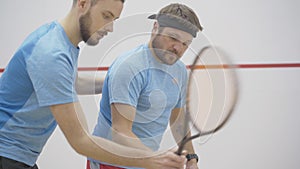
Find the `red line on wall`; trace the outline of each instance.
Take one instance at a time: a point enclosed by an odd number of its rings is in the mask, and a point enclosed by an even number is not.
[[[226,65],[198,65],[194,68],[199,69],[212,69],[225,68],[229,68],[248,69],[258,69],[277,68],[300,68],[300,63],[259,63],[255,64],[244,64]],[[108,67],[80,67],[79,66],[78,71],[107,71],[108,69]],[[4,72],[5,69],[4,68],[0,68],[0,73]],[[187,64],[187,68],[191,68],[191,66]]]

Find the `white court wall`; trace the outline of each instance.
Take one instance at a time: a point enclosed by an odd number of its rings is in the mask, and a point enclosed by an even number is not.
[[[226,49],[231,55],[235,63],[300,63],[300,25],[299,14],[300,0],[211,0],[207,1],[195,0],[159,1],[127,0],[120,21],[115,24],[115,32],[103,40],[102,45],[94,48],[82,47],[82,57],[80,57],[79,66],[107,66],[112,61],[114,56],[123,51],[147,40],[147,33],[127,37],[121,34],[125,31],[131,35],[137,30],[141,32],[150,32],[152,23],[146,20],[141,24],[136,24],[132,18],[143,16],[147,13],[155,12],[171,2],[180,2],[189,5],[197,12],[204,27],[205,34],[216,44]],[[240,69],[238,73],[241,85],[241,94],[235,115],[226,128],[206,141],[195,139],[194,144],[197,152],[201,157],[199,165],[201,169],[240,168],[263,169],[267,168],[278,169],[287,168],[296,169],[300,167],[299,157],[300,153],[300,106],[299,102],[300,98],[300,68],[274,68],[270,69]],[[25,1],[11,0],[2,2],[0,9],[1,13],[0,18],[1,22],[0,35],[0,68],[5,68],[14,52],[29,33],[42,24],[65,16],[71,6],[72,1],[39,1],[29,0]],[[75,153],[68,144],[58,127],[44,149],[38,161],[39,167],[43,169],[64,168],[85,168],[85,158]],[[88,119],[91,131],[96,121],[100,96],[85,96],[80,98]],[[162,146],[173,142],[167,135]],[[128,22],[127,27],[122,27],[122,22]],[[96,75],[104,76],[105,71]],[[116,45],[125,43],[127,47]],[[115,47],[109,50],[112,45]],[[108,57],[109,53],[112,57]]]

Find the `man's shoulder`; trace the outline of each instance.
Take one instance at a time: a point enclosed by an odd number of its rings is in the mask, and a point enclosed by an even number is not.
[[[137,47],[120,55],[115,61],[112,66],[112,67],[125,68],[141,68],[145,67],[145,64],[147,64],[146,50],[145,52],[144,45],[141,45]]]

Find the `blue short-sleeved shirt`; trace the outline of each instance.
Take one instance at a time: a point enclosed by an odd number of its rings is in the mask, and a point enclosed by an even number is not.
[[[122,55],[113,63],[108,72],[104,83],[100,105],[100,111],[97,124],[94,131],[94,135],[106,138],[111,139],[111,113],[110,104],[115,103],[121,103],[130,105],[136,108],[136,114],[133,125],[132,130],[140,139],[144,144],[153,150],[158,150],[163,134],[167,128],[171,112],[175,108],[183,107],[185,103],[185,99],[187,76],[187,72],[185,66],[181,61],[177,61],[174,65],[168,65],[160,63],[155,59],[147,45],[144,44]]]
[[[69,40],[65,32],[59,23],[55,21],[42,26],[29,35],[14,55],[0,78],[0,155],[9,158],[19,161],[31,166],[36,162],[37,158],[50,135],[51,135],[57,125],[49,107],[52,105],[68,103],[77,101],[77,97],[74,89],[74,85],[77,72],[77,61],[79,50]]]

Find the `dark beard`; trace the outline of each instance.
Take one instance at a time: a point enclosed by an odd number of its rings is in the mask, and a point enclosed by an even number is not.
[[[158,38],[162,35],[156,35],[153,40],[152,43],[153,50],[158,59],[165,64],[170,65],[172,65],[179,59],[178,52],[174,50],[170,51],[171,50],[166,50],[162,49],[163,44],[162,46],[160,39]],[[170,63],[167,57],[165,56],[167,55],[171,55],[169,54],[176,55],[176,61]]]
[[[82,39],[86,44],[91,36],[91,34],[89,28],[91,24],[90,12],[86,13],[85,15],[81,16],[79,20],[80,32]]]

